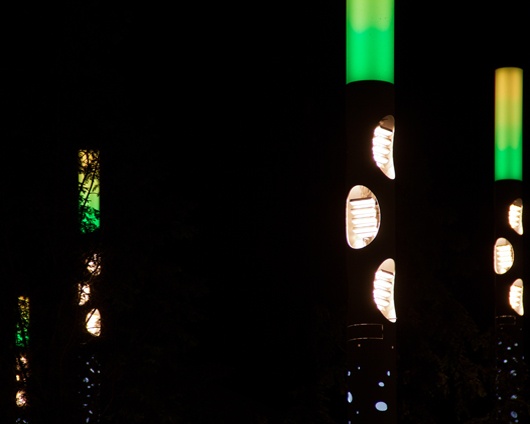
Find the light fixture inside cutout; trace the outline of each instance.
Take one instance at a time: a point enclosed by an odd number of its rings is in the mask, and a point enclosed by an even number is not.
[[[510,305],[515,312],[520,316],[524,315],[523,292],[523,280],[519,278],[511,285],[509,295],[509,301]]]
[[[391,114],[383,118],[375,129],[374,132],[372,142],[372,151],[374,160],[383,173],[390,179],[395,179],[395,171],[393,157],[393,152],[394,130],[395,129],[394,118]]]
[[[18,305],[19,319],[16,325],[16,346],[23,348],[28,346],[29,342],[29,336],[30,314],[30,307],[29,298],[25,296],[18,296]]]
[[[378,232],[380,224],[380,209],[377,199],[370,189],[361,185],[356,185],[350,191],[346,203],[346,225],[347,241],[350,247],[357,249],[362,248],[371,243],[376,236]]]
[[[91,292],[89,283],[87,284],[78,283],[78,305],[81,306],[85,304],[90,300],[90,296]]]
[[[101,335],[101,317],[100,313],[98,309],[93,309],[87,314],[86,319],[86,328],[89,333],[97,337]]]
[[[518,234],[521,235],[523,234],[523,222],[522,218],[523,210],[523,203],[521,198],[518,198],[509,206],[508,217],[510,227]]]
[[[512,266],[514,262],[514,250],[512,245],[507,239],[503,238],[498,238],[495,243],[494,250],[494,270],[496,274],[505,274]]]
[[[101,259],[99,254],[95,252],[92,256],[86,259],[86,267],[88,271],[89,271],[91,275],[96,276],[100,275],[101,271]]]
[[[22,389],[16,392],[16,406],[19,407],[24,407],[28,404],[27,403],[26,391]]]
[[[384,261],[378,268],[375,274],[373,285],[373,298],[378,308],[385,317],[387,319],[392,322],[396,322],[397,319],[394,300],[395,265],[395,261],[390,258]]]

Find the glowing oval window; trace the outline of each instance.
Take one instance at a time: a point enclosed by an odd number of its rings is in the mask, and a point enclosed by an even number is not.
[[[522,235],[523,233],[523,203],[521,198],[517,198],[509,207],[508,216],[509,225],[517,234]]]
[[[376,164],[389,179],[395,179],[395,171],[393,157],[394,129],[395,125],[394,117],[392,115],[388,115],[381,119],[374,131],[372,141],[372,150],[373,158]]]
[[[379,267],[375,274],[373,285],[373,297],[377,307],[386,319],[392,322],[396,322],[397,319],[394,298],[395,268],[395,261],[391,258],[384,261]]]
[[[494,269],[495,273],[500,274],[505,274],[512,266],[514,262],[514,250],[512,245],[507,239],[503,238],[498,238],[495,243],[494,250]]]
[[[99,337],[101,334],[101,317],[100,313],[98,309],[93,309],[86,315],[86,322],[85,326],[87,331],[94,336]]]
[[[94,253],[91,257],[86,260],[86,267],[90,274],[94,276],[99,276],[101,272],[101,258],[99,254],[98,253]]]
[[[377,199],[370,189],[361,185],[356,185],[350,191],[346,203],[346,235],[349,246],[355,249],[363,248],[372,242],[376,236],[378,232],[380,224],[380,207]]]
[[[518,315],[522,316],[524,315],[523,292],[524,287],[523,286],[523,280],[519,278],[510,286],[509,299],[509,303],[512,308]]]
[[[25,407],[27,404],[26,391],[24,390],[18,390],[16,394],[16,403],[17,407]]]

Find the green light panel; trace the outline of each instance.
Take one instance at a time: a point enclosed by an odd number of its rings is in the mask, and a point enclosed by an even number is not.
[[[495,74],[495,181],[510,179],[522,181],[522,177],[523,119],[522,107],[523,103],[523,72],[521,68],[508,67],[496,69]]]
[[[379,80],[394,83],[394,0],[346,0],[346,83],[364,80]]]
[[[29,302],[29,298],[22,296],[18,297],[18,308],[19,318],[16,325],[16,338],[15,342],[17,347],[27,347],[29,342],[29,325],[30,315]]]
[[[79,192],[79,202],[80,224],[82,233],[89,233],[97,230],[100,226],[100,190],[99,177],[100,171],[99,152],[91,150],[79,150],[79,170],[78,174]]]

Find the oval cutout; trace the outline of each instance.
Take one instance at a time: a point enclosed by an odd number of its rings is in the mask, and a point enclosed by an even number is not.
[[[374,130],[372,141],[372,150],[373,158],[376,164],[389,179],[395,179],[395,171],[393,157],[393,150],[395,123],[393,115],[387,115],[379,121],[378,125]]]
[[[494,250],[494,270],[496,274],[505,274],[512,266],[514,262],[514,250],[512,245],[507,239],[503,238],[498,238],[495,243]]]
[[[378,201],[376,197],[370,189],[362,185],[356,185],[350,191],[346,203],[346,233],[348,245],[355,249],[363,248],[372,242],[376,236],[378,232],[380,224],[380,209]]]
[[[515,280],[510,287],[509,298],[509,303],[512,308],[518,315],[523,316],[524,314],[523,291],[523,280],[519,278],[519,279]]]
[[[511,202],[513,203],[509,206],[508,217],[509,225],[517,234],[522,235],[523,233],[523,203],[521,198],[519,198]]]
[[[386,319],[392,322],[396,322],[397,319],[394,300],[395,265],[395,261],[390,258],[383,261],[376,271],[373,283],[373,297],[377,307]]]

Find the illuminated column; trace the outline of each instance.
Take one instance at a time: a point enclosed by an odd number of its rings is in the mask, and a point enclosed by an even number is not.
[[[496,406],[498,422],[522,423],[528,420],[526,409],[521,401],[523,375],[521,367],[523,358],[523,317],[524,313],[523,296],[523,246],[522,151],[523,133],[522,129],[523,81],[523,72],[521,68],[506,67],[495,69],[495,156],[494,209],[495,223],[494,227],[493,266],[495,284],[496,376]]]
[[[15,402],[17,407],[17,414],[16,422],[20,424],[28,424],[27,411],[28,404],[27,393],[28,379],[30,373],[28,359],[29,336],[30,316],[30,302],[28,297],[24,296],[18,296],[17,308],[16,337],[15,339],[16,353],[15,376],[16,382],[15,386],[16,388]]]
[[[395,328],[397,316],[394,301],[394,291],[396,270],[395,255],[395,172],[393,156],[395,125],[394,111],[394,0],[346,0],[346,129],[347,157],[345,211],[345,225],[347,253],[348,292],[347,335],[347,407],[348,423],[384,424],[397,422]]]
[[[99,152],[92,150],[79,150],[78,154],[79,164],[78,180],[79,192],[79,205],[80,227],[82,233],[87,234],[92,233],[99,229],[100,225],[100,189],[99,185],[100,171]]]
[[[81,406],[83,421],[90,424],[99,422],[100,404],[101,368],[95,346],[101,334],[101,315],[97,305],[95,294],[101,281],[101,260],[99,248],[98,235],[100,227],[100,159],[98,150],[79,150],[79,169],[78,176],[80,229],[83,237],[82,256],[82,273],[78,287],[78,297],[77,302],[84,317],[84,326],[83,331],[85,335],[82,339],[82,344],[79,356],[81,373],[79,394],[81,399]]]

